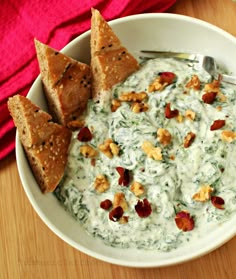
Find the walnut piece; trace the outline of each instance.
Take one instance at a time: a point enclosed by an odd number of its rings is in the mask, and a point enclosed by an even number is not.
[[[140,102],[146,99],[147,97],[148,96],[146,92],[142,92],[138,93],[134,92],[126,92],[119,96],[119,100],[121,101],[130,102]]]
[[[121,106],[121,102],[117,99],[113,99],[111,102],[111,111],[114,112]]]
[[[211,197],[211,193],[215,190],[209,185],[203,185],[205,186],[201,186],[198,192],[193,195],[192,199],[194,199],[196,201],[204,202],[209,200]]]
[[[98,154],[97,150],[92,147],[91,146],[86,144],[87,145],[82,145],[80,148],[80,152],[84,157],[89,158],[95,158]]]
[[[222,131],[221,135],[221,139],[226,142],[229,142],[230,143],[236,139],[236,132],[229,130],[226,130]]]
[[[220,101],[222,102],[226,102],[227,101],[227,97],[220,91],[216,94],[218,95]]]
[[[216,92],[216,93],[220,92],[220,81],[218,80],[212,80],[214,81],[205,85],[204,90],[206,92]]]
[[[221,92],[220,87],[220,80],[213,80],[213,82],[211,83],[206,84],[204,88],[204,91],[208,93],[216,93],[219,98],[219,99],[221,102],[225,102],[227,101],[227,97]]]
[[[110,144],[113,143],[112,139],[108,138],[110,139],[106,139],[104,143],[99,145],[98,147],[101,152],[109,158],[111,158],[109,159],[113,158],[113,155],[110,148]]]
[[[197,114],[193,111],[189,109],[185,111],[185,117],[188,119],[193,121],[195,119],[196,115]]]
[[[118,206],[123,207],[121,208],[125,211],[128,210],[128,204],[125,198],[125,197],[124,193],[120,192],[119,192],[114,195],[113,204],[113,208],[120,207]]]
[[[120,150],[118,145],[112,142],[109,144],[109,145],[111,152],[113,155],[118,156]]]
[[[109,138],[107,139],[106,139],[104,143],[99,145],[99,150],[105,155],[112,160],[113,156],[118,156],[119,152],[119,146],[112,141],[113,140]]]
[[[83,120],[79,120],[80,119],[76,120],[73,120],[67,123],[67,127],[71,130],[74,131],[79,129],[83,127],[84,127],[85,121]]]
[[[109,181],[107,179],[104,175],[98,175],[95,180],[94,185],[95,190],[100,193],[102,193],[106,191],[108,188],[109,190],[110,185]]]
[[[143,194],[145,190],[142,184],[138,182],[134,181],[131,186],[130,189],[135,195],[135,196],[139,196],[138,197],[142,195]]]
[[[193,75],[191,79],[186,85],[185,87],[187,88],[191,88],[195,90],[199,90],[200,88],[200,80],[197,75]]]
[[[194,133],[190,132],[185,136],[184,141],[184,147],[187,148],[191,145],[194,140],[196,136]]]
[[[136,113],[139,113],[147,111],[149,107],[148,108],[148,104],[140,102],[134,102],[133,104],[132,102],[131,109],[132,111]]]
[[[169,84],[166,82],[163,83],[160,78],[161,77],[157,77],[149,86],[148,88],[148,92],[161,91]]]
[[[129,217],[127,216],[122,216],[119,220],[119,224],[126,224],[128,221]]]
[[[155,160],[160,160],[164,159],[162,157],[161,148],[159,147],[154,147],[152,143],[148,141],[144,141],[142,145],[142,148],[143,150],[149,158],[151,158]]]
[[[169,144],[170,144],[172,137],[168,130],[163,128],[159,128],[157,132],[157,136],[160,143],[165,146]]]
[[[171,154],[169,158],[171,159],[169,160],[175,160],[175,155],[173,154]]]
[[[161,72],[155,80],[149,85],[148,90],[150,92],[158,91],[162,91],[165,87],[171,84],[176,80],[176,76],[175,73],[171,72]]]
[[[181,123],[185,120],[184,119],[183,115],[179,114],[178,115],[176,118],[177,122]]]

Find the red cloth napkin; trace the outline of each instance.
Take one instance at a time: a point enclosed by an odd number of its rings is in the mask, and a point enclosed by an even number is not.
[[[6,103],[9,97],[15,94],[20,94],[25,96],[28,92],[33,82],[39,73],[39,70],[33,41],[34,37],[56,49],[60,49],[73,39],[90,28],[91,7],[97,8],[107,21],[116,18],[134,14],[149,12],[164,12],[176,2],[176,0],[151,0],[147,1],[139,0],[134,1],[130,0],[73,0],[69,1],[65,0],[33,0],[9,0],[7,1],[2,1],[0,13],[1,40],[0,49],[1,56],[0,79],[0,160],[9,154],[15,148],[15,130],[13,122],[9,114]]]

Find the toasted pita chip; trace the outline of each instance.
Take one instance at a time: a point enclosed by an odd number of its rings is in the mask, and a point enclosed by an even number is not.
[[[83,63],[79,62],[44,44],[35,39],[35,44],[42,80],[46,97],[48,102],[50,113],[57,122],[66,126],[69,121],[77,119],[81,115],[82,115],[87,105],[88,98],[90,97],[91,87],[91,76],[90,67]]]
[[[54,191],[63,176],[67,160],[67,154],[71,137],[71,131],[67,128],[61,125],[51,122],[52,117],[35,105],[28,99],[20,95],[16,95],[8,99],[8,108],[19,133],[19,137],[23,146],[35,177],[43,193]]]
[[[137,61],[128,51],[121,43],[119,39],[108,24],[101,15],[98,10],[92,8],[91,35],[91,59],[92,81],[92,92],[93,98],[97,99],[101,98],[102,92],[109,90],[113,87],[112,86],[126,79],[130,75],[134,72],[139,69],[139,65]]]

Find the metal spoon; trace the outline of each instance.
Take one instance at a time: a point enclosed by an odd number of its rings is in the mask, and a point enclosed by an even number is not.
[[[141,53],[140,58],[143,59],[164,58],[174,58],[183,60],[187,60],[193,63],[194,68],[199,70],[203,69],[213,77],[213,78],[221,80],[223,82],[234,84],[236,85],[236,77],[224,74],[219,73],[217,69],[217,65],[215,60],[214,58],[210,56],[206,56],[199,54],[180,53],[174,52],[151,51],[149,50],[141,50]]]

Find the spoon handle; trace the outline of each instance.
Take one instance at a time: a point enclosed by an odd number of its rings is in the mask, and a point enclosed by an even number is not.
[[[236,77],[224,74],[220,74],[220,78],[222,82],[230,83],[231,84],[235,84],[236,86]]]

